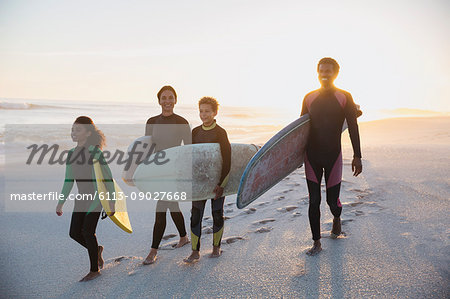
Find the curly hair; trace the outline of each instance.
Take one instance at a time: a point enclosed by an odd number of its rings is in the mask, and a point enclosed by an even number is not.
[[[216,112],[218,111],[219,104],[217,100],[215,98],[211,97],[202,97],[199,101],[199,107],[203,104],[209,104],[212,108],[213,111]]]
[[[74,122],[74,124],[83,124],[87,130],[91,132],[91,134],[88,138],[87,141],[87,145],[90,146],[90,145],[95,146],[101,149],[103,149],[106,144],[106,139],[102,131],[97,128],[90,117],[84,116],[79,116]]]

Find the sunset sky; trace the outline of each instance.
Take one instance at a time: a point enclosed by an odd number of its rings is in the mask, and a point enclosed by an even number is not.
[[[358,103],[367,110],[392,109],[403,107],[441,111],[450,111],[450,1],[383,0],[373,1],[148,1],[42,1],[0,0],[0,98],[12,98],[99,101],[156,101],[156,91],[165,84],[173,84],[179,95],[179,103],[195,104],[201,96],[214,96],[225,106],[273,106],[299,110],[304,94],[318,87],[316,64],[324,56],[335,57],[342,67],[336,85],[351,92]]]

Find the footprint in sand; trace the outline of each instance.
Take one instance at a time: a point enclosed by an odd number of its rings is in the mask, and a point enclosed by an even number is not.
[[[346,212],[345,211],[344,215],[352,217],[350,216],[362,216],[366,214],[363,211],[359,210],[351,210]]]
[[[304,196],[300,198],[300,203],[304,205],[310,204],[309,203],[309,196]]]
[[[252,208],[245,209],[241,214],[252,214],[256,212],[257,210],[257,209],[252,207]]]
[[[353,203],[348,202],[344,202],[343,204],[342,202],[342,206],[345,208],[346,207],[356,207],[365,203],[361,202],[351,202]]]
[[[253,222],[251,223],[254,225],[266,224],[272,222],[277,221],[273,218],[267,218],[265,219]]]
[[[213,228],[211,227],[207,227],[203,229],[202,230],[202,234],[212,234],[213,232]]]
[[[259,206],[263,206],[269,203],[270,202],[262,202],[257,205]]]
[[[289,186],[293,186],[296,187],[302,185],[299,183],[290,183],[286,184]]]
[[[285,196],[279,196],[274,199],[279,201],[285,199]]]
[[[288,190],[284,190],[281,192],[285,194],[290,192],[294,190],[292,189],[286,189]]]
[[[227,216],[223,216],[224,221],[225,220],[229,220],[230,219],[234,217]]]
[[[293,217],[297,217],[303,215],[301,213],[297,211],[298,212],[294,212],[292,215]]]
[[[106,260],[105,261],[103,269],[108,269],[116,266],[120,264],[124,261],[129,260],[143,260],[143,258],[142,257],[130,256],[119,256],[121,257],[117,257]]]
[[[261,227],[254,231],[254,233],[264,233],[269,232],[274,228],[270,227]]]
[[[351,189],[347,191],[354,192],[368,194],[372,193],[371,192],[370,189],[364,190],[359,189],[357,188],[353,188],[355,189]]]
[[[231,209],[227,209],[223,212],[227,213],[231,213],[235,210]]]
[[[349,206],[354,207],[358,206],[359,205],[363,204],[363,202],[356,202],[348,204]]]
[[[341,225],[345,225],[350,222],[355,221],[352,219],[343,219],[345,220],[341,220]]]
[[[171,241],[173,242],[169,242],[164,244],[159,247],[160,250],[174,250],[176,245],[178,244],[178,241]]]
[[[163,240],[167,240],[171,238],[173,238],[177,236],[177,234],[168,234],[162,237]]]
[[[142,265],[143,258],[142,257],[130,256],[119,256],[121,257],[117,257],[110,259],[106,260],[104,265],[103,270],[110,269],[117,266],[121,265],[121,264],[126,261],[130,262],[126,265],[127,272],[128,270],[128,275],[132,275],[136,273],[136,269]],[[134,263],[135,259],[139,261],[139,263]]]
[[[224,205],[228,207],[233,205],[236,203],[228,203],[226,204]]]
[[[281,208],[277,208],[277,211],[282,212],[288,212],[294,210],[298,208],[298,206],[295,206],[291,205],[293,206],[288,206]]]
[[[222,239],[222,242],[227,244],[231,244],[236,242],[240,240],[244,240],[244,237],[238,236],[232,236]]]
[[[363,211],[357,210],[355,211],[354,212],[355,216],[361,216],[365,214]]]
[[[117,263],[121,262],[123,260],[127,258],[124,256],[120,256],[122,257],[118,257],[114,259],[114,262]]]

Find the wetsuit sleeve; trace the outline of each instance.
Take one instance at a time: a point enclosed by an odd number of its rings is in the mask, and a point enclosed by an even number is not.
[[[182,125],[182,136],[183,144],[185,145],[192,144],[192,139],[193,141],[192,135],[189,124],[187,123]]]
[[[195,141],[196,129],[195,127],[192,131],[191,136],[191,143],[193,144],[197,143]]]
[[[151,136],[153,133],[153,123],[151,122],[151,118],[147,120],[145,128],[145,136]]]
[[[345,117],[347,121],[349,133],[354,153],[354,157],[362,158],[360,146],[360,141],[359,130],[357,122],[357,109],[352,97],[350,93],[346,93],[347,100],[344,109]]]
[[[308,108],[306,104],[306,95],[304,99],[304,101],[303,99],[301,114],[300,116],[302,116],[308,113],[309,113],[309,112]]]
[[[227,136],[226,130],[222,130],[222,132],[219,136],[219,141],[221,152],[223,162],[222,166],[221,177],[219,183],[217,184],[223,188],[224,188],[228,182],[230,169],[231,169],[231,146]]]
[[[63,193],[63,199],[59,200],[58,204],[64,204],[67,198],[73,187],[74,183],[74,177],[71,164],[70,165],[70,161],[73,151],[70,151],[67,158],[66,163],[65,178],[61,193],[62,195]]]

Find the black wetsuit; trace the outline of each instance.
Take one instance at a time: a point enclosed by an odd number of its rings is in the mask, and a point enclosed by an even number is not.
[[[199,143],[219,143],[223,162],[222,165],[220,180],[216,184],[222,187],[226,187],[231,166],[231,146],[226,132],[223,128],[216,124],[215,119],[214,122],[209,128],[202,125],[193,129],[192,134],[192,141],[194,144]],[[192,250],[200,251],[200,241],[202,226],[202,220],[207,200],[192,201],[191,220],[191,234]],[[221,197],[215,200],[211,198],[211,205],[213,221],[213,246],[220,246],[223,233],[224,222],[223,213],[223,209],[225,197]]]
[[[353,100],[351,94],[343,90],[333,87],[329,89],[322,88],[309,93],[304,97],[301,115],[309,113],[310,117],[310,134],[306,148],[305,163],[305,169],[309,195],[309,218],[313,240],[320,240],[320,204],[321,200],[320,185],[323,174],[325,172],[326,192],[327,202],[334,217],[340,217],[342,209],[341,203],[339,199],[340,188],[342,176],[342,163],[341,140],[342,127],[345,119],[347,122],[354,153],[354,157],[361,157],[359,134],[357,122],[357,110]]]
[[[76,147],[69,152],[66,167],[66,171],[65,180],[62,192],[64,198],[61,202],[66,200],[72,188],[75,180],[80,195],[90,195],[90,201],[87,196],[84,200],[76,200],[72,215],[69,236],[88,250],[90,261],[90,271],[98,271],[98,244],[95,232],[102,208],[98,196],[94,197],[97,188],[96,183],[92,160],[93,157],[101,162],[101,166],[105,179],[105,183],[109,191],[114,192],[111,173],[106,163],[100,150],[91,146],[89,149],[82,147]]]
[[[189,124],[187,120],[177,114],[173,114],[167,117],[160,114],[160,115],[147,119],[145,134],[147,136],[152,136],[152,141],[155,145],[155,150],[160,151],[172,147],[179,146],[183,141],[183,144],[191,144],[191,136]],[[168,208],[172,218],[181,237],[186,236],[186,232],[183,214],[180,210],[178,202],[162,201],[158,201],[156,207],[156,214],[153,232],[152,248],[158,249],[166,227],[166,212]]]

